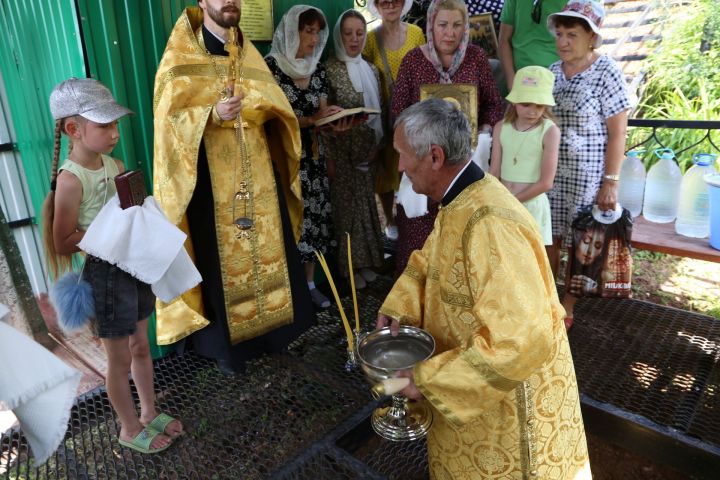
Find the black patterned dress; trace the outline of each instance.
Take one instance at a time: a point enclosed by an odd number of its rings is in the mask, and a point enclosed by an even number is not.
[[[337,245],[334,235],[329,183],[323,145],[312,128],[300,128],[302,148],[300,167],[300,177],[304,206],[304,217],[301,236],[298,246],[302,262],[307,263],[316,261],[314,251],[326,253]],[[266,63],[288,99],[297,117],[310,117],[320,109],[320,98],[328,96],[328,87],[325,68],[322,64],[318,64],[316,70],[312,75],[307,89],[300,89],[290,77],[281,70],[273,57],[266,57]]]
[[[327,146],[327,156],[335,165],[335,174],[331,190],[337,240],[340,246],[337,258],[338,271],[345,277],[349,277],[349,268],[347,256],[347,232],[351,237],[353,269],[356,273],[362,268],[381,267],[384,259],[382,233],[375,200],[375,179],[377,167],[375,160],[379,141],[370,127],[365,122],[339,134],[330,134],[323,136]],[[356,91],[349,77],[346,64],[332,57],[327,63],[327,71],[330,88],[330,102],[343,108],[365,107],[363,93]],[[375,66],[371,65],[377,81],[379,91],[379,75]]]

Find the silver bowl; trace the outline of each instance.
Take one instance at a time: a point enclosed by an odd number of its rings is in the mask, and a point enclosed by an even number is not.
[[[411,368],[418,362],[426,360],[433,354],[435,347],[435,342],[432,336],[424,330],[410,326],[400,326],[398,336],[392,336],[389,327],[373,331],[361,337],[357,350],[361,368],[372,381],[379,381],[397,376],[397,372]]]
[[[397,376],[400,371],[412,368],[417,363],[431,358],[435,348],[435,341],[427,331],[411,326],[401,326],[397,336],[392,336],[389,326],[363,335],[358,342],[357,354],[361,368],[370,381],[374,383]],[[432,412],[424,402],[408,402],[407,398],[400,394],[394,394],[390,406],[379,408],[374,411],[371,420],[373,428],[381,437],[393,441],[417,440],[424,437],[432,424]],[[372,393],[377,394],[378,390],[375,386]]]

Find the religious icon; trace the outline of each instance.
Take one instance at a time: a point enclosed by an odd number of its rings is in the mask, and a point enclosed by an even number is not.
[[[470,122],[472,130],[473,148],[477,141],[478,118],[477,105],[477,86],[473,84],[424,84],[420,86],[420,100],[424,100],[428,98],[439,98],[451,102],[465,114]]]
[[[498,42],[491,13],[484,13],[469,17],[469,22],[470,42],[482,48],[490,58],[498,59]]]

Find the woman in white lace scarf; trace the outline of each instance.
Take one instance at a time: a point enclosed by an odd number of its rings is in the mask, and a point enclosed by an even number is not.
[[[328,161],[328,172],[331,179],[331,194],[335,229],[340,247],[337,260],[340,273],[348,279],[349,269],[347,255],[347,232],[351,237],[354,280],[356,288],[364,288],[367,282],[375,281],[376,275],[372,268],[382,266],[383,260],[382,232],[374,196],[374,186],[377,173],[377,151],[383,136],[382,118],[380,114],[374,114],[369,117],[355,119],[350,130],[341,135],[332,133],[325,135]],[[380,110],[381,106],[379,82],[379,74],[376,67],[363,59],[361,54],[365,44],[367,28],[364,18],[359,12],[351,9],[343,13],[336,23],[333,34],[335,55],[327,63],[330,101],[346,109],[363,107]]]
[[[305,269],[307,281],[314,304],[319,308],[328,308],[331,302],[314,285],[315,251],[326,253],[337,245],[333,231],[331,205],[324,146],[316,134],[315,122],[324,117],[339,112],[342,108],[327,105],[328,89],[325,68],[319,61],[328,37],[328,30],[325,17],[319,9],[305,5],[296,5],[289,9],[280,22],[275,32],[270,53],[264,60],[288,99],[297,117],[300,128],[302,148],[299,174],[304,204],[304,217],[301,236],[298,247]]]

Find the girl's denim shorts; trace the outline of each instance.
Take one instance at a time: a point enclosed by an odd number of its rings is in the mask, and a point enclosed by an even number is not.
[[[138,280],[116,266],[88,254],[83,273],[83,279],[89,282],[92,288],[96,314],[96,318],[90,321],[94,334],[101,338],[124,337],[134,334],[137,329],[137,322],[149,317],[155,306],[155,298],[150,285]]]

